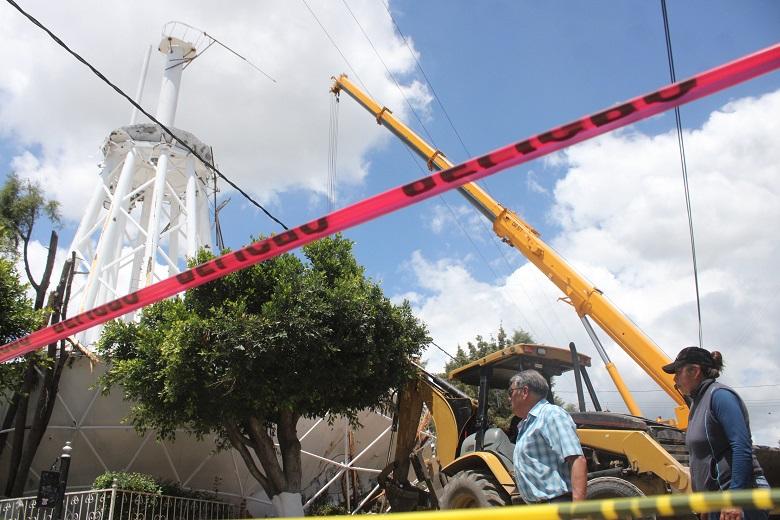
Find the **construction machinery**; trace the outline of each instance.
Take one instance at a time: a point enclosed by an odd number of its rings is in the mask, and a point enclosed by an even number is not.
[[[457,189],[484,216],[491,221],[495,233],[506,243],[518,250],[564,293],[564,298],[576,311],[631,415],[585,411],[582,395],[579,391],[580,413],[573,414],[582,445],[590,453],[588,496],[627,496],[638,494],[690,491],[686,451],[683,443],[688,414],[688,404],[675,387],[673,377],[661,370],[671,360],[655,343],[588,281],[542,240],[538,232],[514,212],[502,206],[472,181]],[[389,478],[390,468],[382,474],[392,503],[393,492],[408,491],[403,459],[415,451],[414,438],[423,401],[430,409],[436,424],[438,463],[450,482],[480,482],[485,496],[511,498],[514,484],[509,467],[493,447],[503,445],[503,439],[485,423],[485,415],[478,410],[485,406],[482,397],[491,388],[506,388],[508,381],[494,365],[521,367],[531,353],[524,350],[527,346],[515,346],[484,358],[452,373],[450,377],[470,379],[479,370],[480,400],[469,410],[464,396],[452,391],[455,387],[429,374],[423,374],[415,389],[405,390],[400,398],[400,420],[395,462],[394,480]],[[676,403],[675,418],[660,422],[647,420],[609,358],[589,320],[596,322]],[[346,92],[376,118],[377,123],[386,127],[423,158],[431,170],[449,168],[453,165],[440,150],[436,150],[396,118],[388,108],[380,105],[363,92],[345,75],[334,78],[333,93]],[[429,505],[449,507],[488,505],[482,499],[456,498],[445,488],[440,496],[429,501]],[[774,467],[768,473],[771,486],[776,484],[778,452],[758,453],[762,465]],[[467,443],[462,432],[472,420],[475,442]],[[436,495],[436,479],[428,475],[426,485],[428,496]],[[415,465],[419,478],[425,480],[424,466],[418,461]],[[570,358],[571,367],[578,360],[576,355]],[[552,347],[540,347],[547,352],[556,352]],[[399,500],[397,506],[406,508]]]
[[[588,464],[588,498],[638,496],[690,490],[683,433],[672,426],[629,416],[600,411],[599,402],[585,368],[591,366],[590,357],[577,353],[572,343],[569,350],[545,345],[517,344],[490,354],[451,372],[448,378],[478,389],[478,399],[473,399],[452,384],[420,368],[418,380],[406,387],[399,397],[398,431],[394,461],[381,474],[379,480],[394,511],[433,508],[483,507],[521,503],[515,484],[512,457],[514,441],[508,432],[491,424],[489,411],[491,392],[500,391],[504,400],[511,377],[521,370],[532,368],[538,370],[550,383],[553,377],[573,370],[577,383],[578,399],[584,409],[583,380],[596,412],[572,412]],[[418,423],[423,410],[431,414],[435,427],[435,441],[421,432]],[[408,479],[410,463],[419,485],[412,485]],[[431,456],[427,441],[435,442],[435,456]]]

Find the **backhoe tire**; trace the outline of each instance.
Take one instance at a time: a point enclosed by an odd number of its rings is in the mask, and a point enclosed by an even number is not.
[[[598,477],[587,481],[587,487],[586,498],[589,500],[595,500],[609,498],[619,498],[644,497],[645,495],[637,486],[623,479],[615,477]],[[653,514],[647,514],[638,518],[642,520],[655,520],[656,516]]]
[[[501,506],[512,504],[510,498],[497,481],[490,475],[480,471],[470,470],[464,470],[449,478],[447,483],[443,489],[439,502],[440,509],[452,509],[479,508]]]

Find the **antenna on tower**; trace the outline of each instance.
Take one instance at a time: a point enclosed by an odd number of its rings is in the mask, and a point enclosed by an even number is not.
[[[183,65],[184,69],[196,58],[204,54],[212,45],[216,44],[222,47],[229,52],[245,62],[276,84],[276,80],[258,66],[242,55],[213,36],[200,29],[180,21],[172,21],[165,24],[163,32],[169,34],[178,34],[180,39],[185,40],[193,35],[197,35],[195,39],[195,46],[202,49],[197,55],[192,57],[188,62]],[[203,48],[204,40],[208,42]]]

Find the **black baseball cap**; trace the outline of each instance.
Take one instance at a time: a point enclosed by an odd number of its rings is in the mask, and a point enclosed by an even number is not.
[[[693,346],[691,346],[681,350],[673,363],[668,364],[662,367],[663,371],[669,374],[673,374],[681,367],[687,364],[696,364],[705,367],[714,367],[715,365],[714,361],[710,352],[705,349]]]

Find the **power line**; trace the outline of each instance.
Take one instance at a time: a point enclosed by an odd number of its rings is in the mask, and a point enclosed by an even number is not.
[[[763,388],[772,387],[776,387],[780,386],[780,384],[765,384],[763,385],[754,385],[736,386],[732,386],[729,388],[738,389]],[[665,392],[665,390],[659,389],[642,389],[638,390],[631,390],[631,393],[640,393],[661,392]],[[559,390],[558,393],[576,393],[576,391],[572,390]],[[616,390],[599,390],[599,393],[606,392],[615,393],[619,392]]]
[[[399,92],[412,113],[435,148],[437,148],[432,136],[411,104],[401,88],[400,85],[384,61],[365,30],[345,0],[341,0],[346,8],[359,28],[388,74],[396,86]]]
[[[687,167],[681,121],[680,109],[677,105],[674,109],[681,166],[683,178],[687,217],[688,221],[694,277],[698,320],[698,326],[699,346],[702,347],[703,341],[702,321],[698,275],[696,253],[690,196]],[[676,79],[669,25],[666,3],[666,0],[661,0],[662,12],[670,76],[672,83],[676,83]]]
[[[408,42],[406,37],[401,30],[390,10],[389,5],[382,0],[379,2],[384,6],[394,25],[409,51],[422,75],[430,88],[433,95],[443,112],[450,125],[461,144],[468,157],[472,157],[472,155],[465,144],[448,113],[436,92],[433,86]]]
[[[305,6],[309,11],[317,23],[321,28],[331,43],[340,55],[350,70],[354,75],[356,79],[367,92],[369,92],[368,88],[357,73],[341,50],[317,16],[309,5],[306,0],[301,0]]]
[[[343,0],[345,6],[369,43],[390,77],[394,81],[396,86],[427,135],[432,140],[429,132],[416,113],[376,48],[345,0]],[[327,37],[366,92],[371,96],[368,89],[328,31],[305,0],[301,0]],[[453,215],[454,221],[491,272],[497,279],[498,275],[475,243],[469,232],[463,227],[454,211],[441,194],[439,198]],[[335,151],[337,147],[337,139],[333,138],[335,128],[337,133],[337,122],[334,127],[332,108],[331,115],[331,129],[328,166],[335,171]],[[525,326],[531,328],[531,322],[525,317],[519,304],[513,301],[525,322]],[[404,147],[413,162],[421,171],[425,173],[408,147]],[[542,323],[550,330],[543,318]],[[331,173],[327,182],[332,182]],[[491,235],[495,244],[496,239],[495,235]]]
[[[14,0],[5,0],[10,4],[34,24],[45,32],[59,45],[80,62],[90,69],[93,73],[129,102],[138,110],[158,126],[175,141],[197,158],[207,167],[236,190],[248,200],[262,211],[271,219],[287,230],[287,226],[274,216],[248,194],[216,168],[213,164],[202,157],[191,147],[186,143],[176,137],[172,131],[150,114],[142,107],[98,70],[81,56],[73,50],[39,21],[20,7]]]

